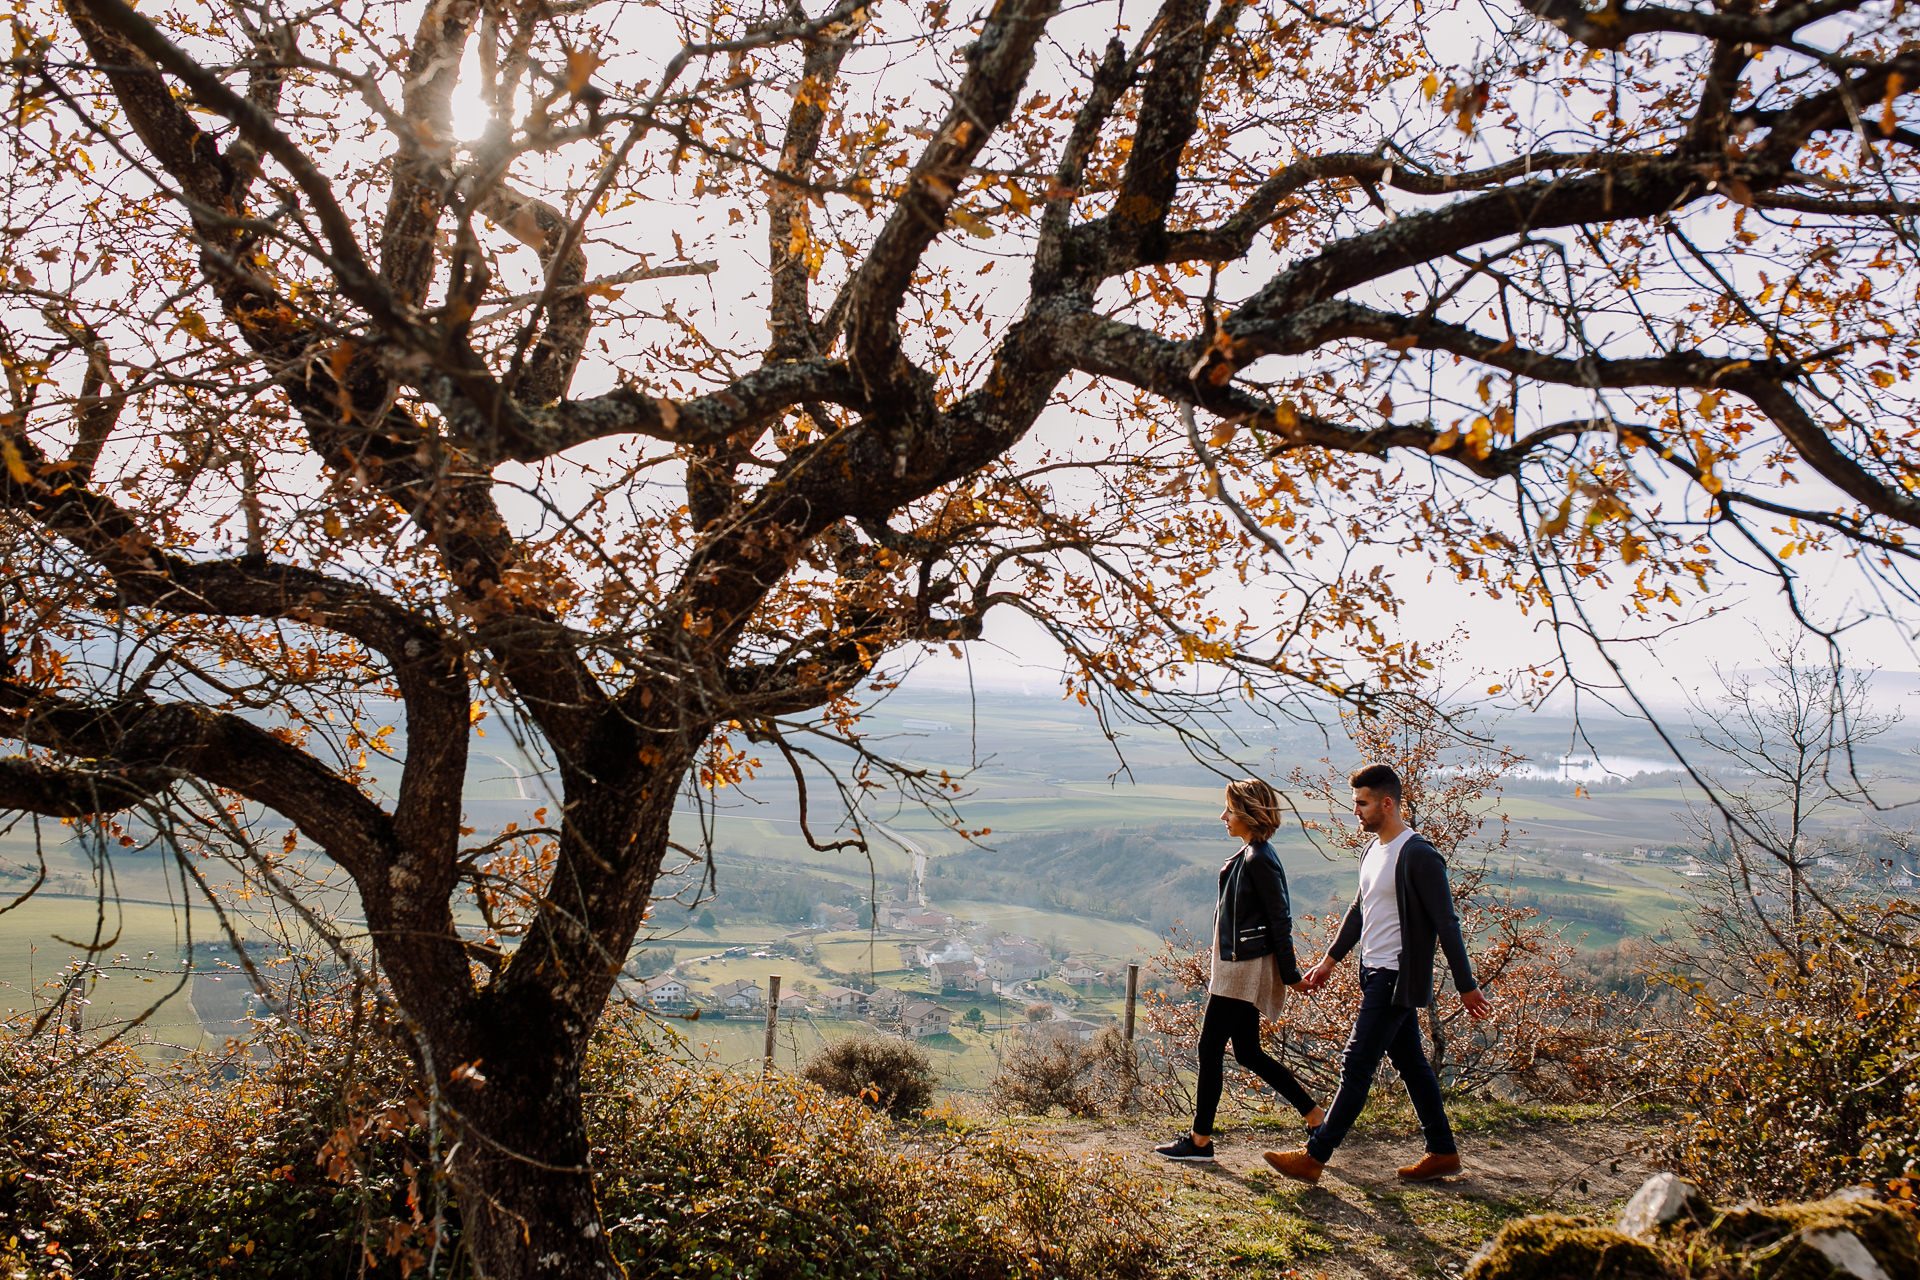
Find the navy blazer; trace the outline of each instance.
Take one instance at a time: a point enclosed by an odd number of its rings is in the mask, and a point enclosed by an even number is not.
[[[1289,897],[1283,869],[1270,842],[1262,840],[1249,843],[1244,852],[1229,860],[1220,870],[1215,943],[1216,953],[1221,960],[1236,961],[1275,955],[1282,981],[1290,985],[1301,981],[1293,942]]]
[[[1427,1005],[1433,994],[1435,944],[1444,950],[1457,990],[1463,994],[1477,988],[1448,883],[1445,858],[1425,838],[1415,833],[1402,848],[1396,868],[1395,891],[1402,933],[1402,947],[1392,1003],[1401,1008]],[[1361,899],[1357,893],[1327,954],[1336,961],[1343,959],[1360,940],[1363,924]]]

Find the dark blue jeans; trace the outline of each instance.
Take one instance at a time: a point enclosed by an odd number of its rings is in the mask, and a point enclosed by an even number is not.
[[[1311,1134],[1305,1148],[1312,1159],[1327,1163],[1361,1112],[1382,1056],[1388,1058],[1402,1079],[1419,1120],[1429,1154],[1457,1154],[1457,1150],[1444,1107],[1439,1082],[1426,1055],[1418,1024],[1418,1009],[1397,1007],[1392,1003],[1397,971],[1361,966],[1361,1006],[1344,1052],[1339,1088],[1324,1123]]]

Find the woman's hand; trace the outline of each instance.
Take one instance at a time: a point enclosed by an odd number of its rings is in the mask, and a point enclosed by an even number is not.
[[[1315,991],[1326,984],[1334,967],[1334,961],[1329,957],[1324,957],[1303,975],[1301,987],[1307,991]]]

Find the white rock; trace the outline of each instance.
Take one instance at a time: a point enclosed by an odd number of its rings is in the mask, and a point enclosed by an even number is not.
[[[1857,1235],[1844,1230],[1807,1231],[1800,1236],[1803,1242],[1823,1255],[1840,1274],[1863,1280],[1892,1280]]]
[[[1698,1187],[1670,1172],[1661,1172],[1650,1177],[1635,1194],[1622,1212],[1618,1228],[1625,1234],[1641,1238],[1650,1237],[1662,1226],[1688,1214],[1704,1217],[1708,1207],[1705,1196]]]

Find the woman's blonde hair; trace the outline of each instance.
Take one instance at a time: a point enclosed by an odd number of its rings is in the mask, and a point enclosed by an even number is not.
[[[1284,818],[1282,801],[1278,793],[1266,781],[1249,777],[1230,782],[1226,789],[1226,803],[1247,825],[1254,840],[1266,841],[1277,831]]]

